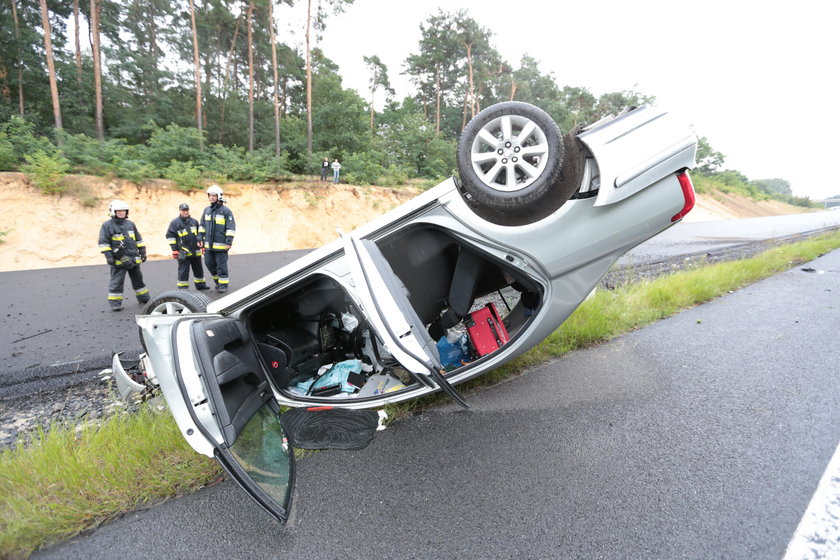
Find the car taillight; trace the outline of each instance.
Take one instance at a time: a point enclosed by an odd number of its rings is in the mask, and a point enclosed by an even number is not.
[[[681,211],[672,217],[670,221],[674,222],[683,218],[687,213],[691,211],[695,204],[695,192],[690,178],[687,171],[684,171],[677,174],[677,177],[681,186],[684,198],[684,205]]]

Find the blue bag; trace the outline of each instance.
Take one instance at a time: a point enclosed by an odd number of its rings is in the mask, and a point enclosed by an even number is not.
[[[457,338],[454,342],[450,342],[446,336],[441,337],[436,343],[440,356],[441,362],[444,368],[453,369],[461,366],[464,362],[469,361],[467,335],[463,334]]]

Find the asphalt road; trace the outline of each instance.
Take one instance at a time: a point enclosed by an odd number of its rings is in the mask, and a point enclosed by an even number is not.
[[[125,351],[127,357],[134,357],[141,351],[135,317],[143,308],[134,298],[130,280],[126,278],[123,312],[114,313],[106,306],[109,276],[108,266],[100,265],[0,273],[0,310],[2,314],[3,332],[0,343],[0,398],[16,396],[38,390],[48,390],[74,383],[95,379],[97,371],[110,366],[112,351]],[[303,255],[309,251],[291,251],[230,256],[231,284],[233,289],[254,281]],[[142,265],[144,280],[152,296],[176,288],[177,265],[173,260],[148,261]],[[203,292],[213,299],[222,297],[211,290]]]
[[[275,523],[230,481],[140,512],[130,513],[90,534],[36,554],[38,559],[159,558],[359,558],[495,558],[731,559],[782,558],[837,445],[840,434],[840,348],[836,338],[840,291],[840,250],[816,260],[605,344],[556,359],[507,382],[468,397],[470,410],[449,406],[394,424],[360,452],[320,452],[298,463],[294,515],[286,528]]]
[[[95,380],[98,372],[109,366],[112,352],[123,351],[127,357],[135,357],[141,350],[133,316],[143,308],[134,301],[130,283],[126,279],[125,306],[121,313],[111,313],[106,304],[108,269],[104,263],[100,266],[74,267],[0,273],[0,310],[4,332],[0,338],[0,398],[10,398],[38,391],[49,391],[75,383]],[[806,233],[840,226],[840,211],[810,214],[697,223],[681,223],[636,248],[620,259],[618,266],[660,262],[680,255],[724,252],[736,247],[768,239],[790,238]],[[233,289],[253,281],[303,255],[305,250],[231,256],[231,281]],[[152,295],[175,288],[176,264],[171,260],[146,262],[142,267],[145,281]],[[210,298],[220,297],[211,291]]]

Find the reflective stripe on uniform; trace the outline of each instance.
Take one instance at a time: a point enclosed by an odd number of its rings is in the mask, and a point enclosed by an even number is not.
[[[124,299],[123,298],[122,294],[118,294],[110,293],[108,295],[108,300],[111,301],[121,301]]]
[[[211,249],[218,250],[225,250],[227,249],[227,245],[223,243],[213,243],[211,247]]]
[[[149,292],[148,288],[144,287],[140,289],[135,291],[135,295],[138,296],[144,295],[149,293]]]

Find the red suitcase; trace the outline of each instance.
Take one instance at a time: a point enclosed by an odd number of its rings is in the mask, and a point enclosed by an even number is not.
[[[509,335],[500,317],[496,307],[493,303],[488,303],[485,307],[470,313],[464,320],[468,336],[478,357],[492,353],[509,340]]]

